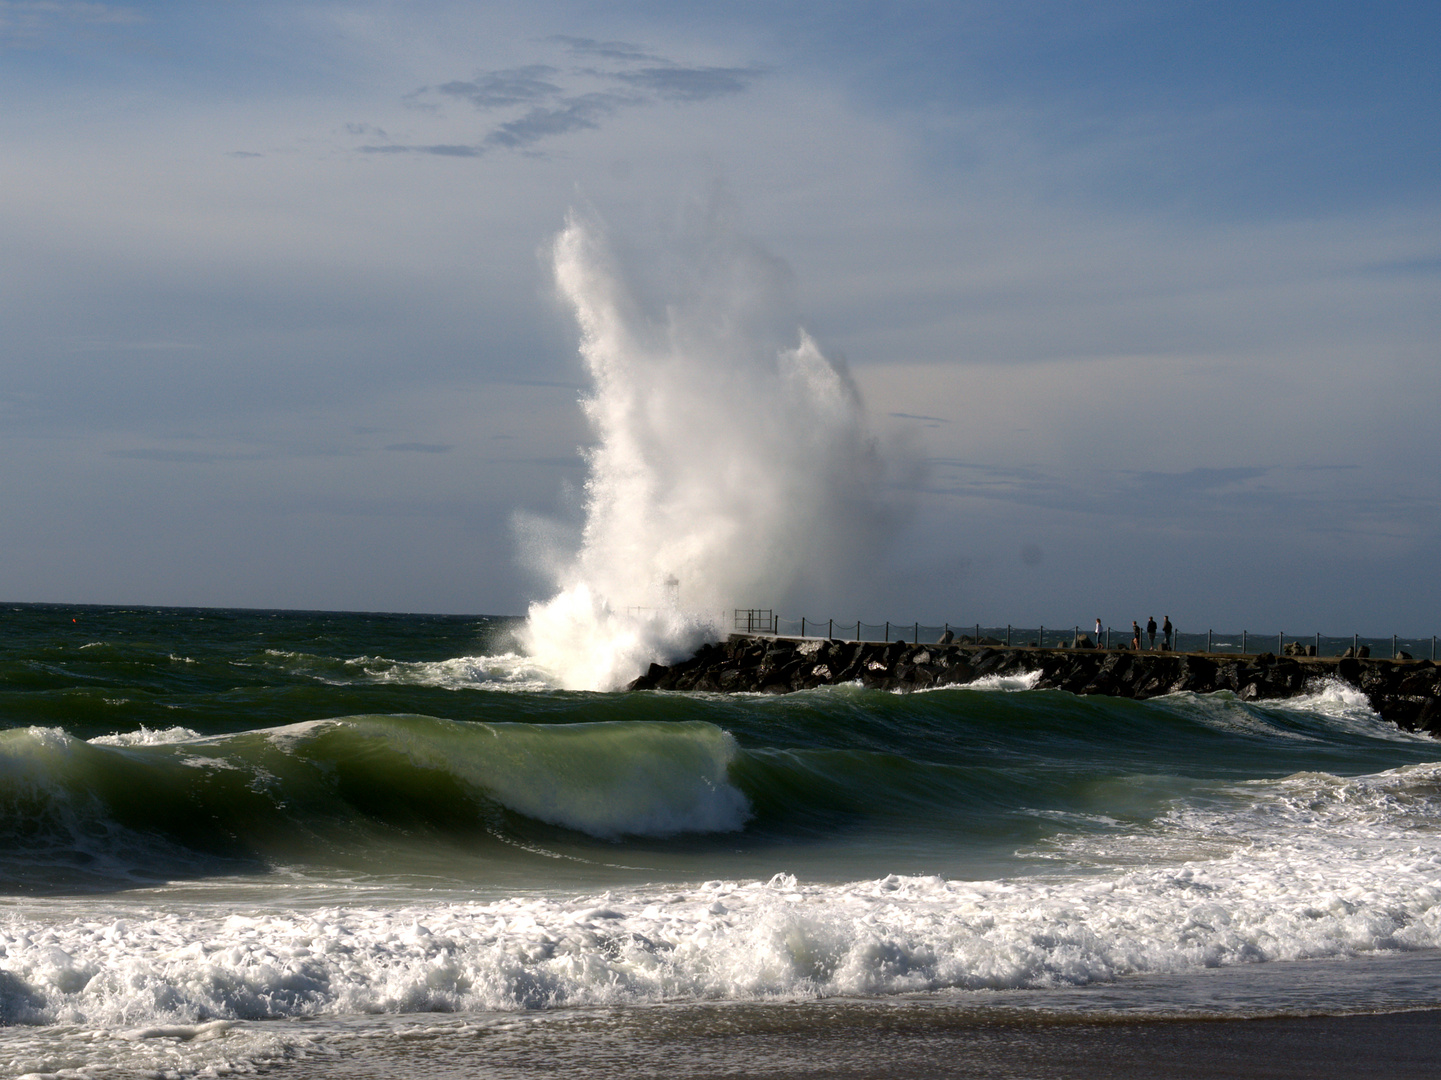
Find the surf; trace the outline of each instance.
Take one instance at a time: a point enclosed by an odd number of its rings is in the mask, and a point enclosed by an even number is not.
[[[647,304],[617,258],[599,221],[572,212],[552,247],[552,260],[559,294],[575,314],[591,392],[581,403],[596,440],[587,454],[584,521],[578,550],[531,551],[533,562],[546,564],[555,594],[532,604],[521,637],[527,652],[562,688],[604,690],[625,684],[654,661],[671,662],[724,633],[728,609],[753,603],[752,597],[815,598],[877,547],[888,515],[879,494],[883,464],[855,384],[800,325],[790,307],[788,274],[778,261],[738,235],[714,214],[708,215],[664,298]]]
[[[159,875],[202,872],[205,856],[261,863],[326,860],[337,850],[364,853],[373,843],[392,848],[406,835],[432,843],[506,832],[504,814],[602,840],[736,831],[750,818],[749,802],[727,775],[738,750],[732,736],[711,724],[681,721],[550,724],[459,722],[424,716],[353,716],[211,737],[178,728],[80,740],[55,727],[0,731],[1,872],[14,881],[31,881],[68,866],[76,874],[123,876],[153,867]]]

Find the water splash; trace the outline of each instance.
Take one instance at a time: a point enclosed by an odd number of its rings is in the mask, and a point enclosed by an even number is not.
[[[585,489],[585,523],[579,550],[555,569],[556,595],[532,606],[521,639],[538,664],[566,689],[611,689],[641,673],[650,661],[671,662],[724,631],[728,610],[826,596],[828,584],[875,546],[886,518],[878,498],[880,459],[856,387],[842,367],[828,359],[787,309],[788,274],[779,262],[711,218],[679,280],[682,295],[669,297],[658,314],[645,313],[598,224],[572,213],[552,249],[559,292],[575,311],[581,334],[580,350],[594,386],[582,406],[596,436]]]

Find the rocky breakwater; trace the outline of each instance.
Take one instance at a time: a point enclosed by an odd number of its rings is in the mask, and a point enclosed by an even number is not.
[[[904,642],[876,643],[734,635],[725,642],[704,645],[693,657],[668,667],[656,664],[626,689],[780,694],[855,681],[868,688],[901,692],[945,686],[963,686],[988,676],[1013,676],[1038,672],[1034,688],[1142,699],[1180,691],[1202,693],[1229,691],[1246,701],[1285,698],[1312,691],[1327,678],[1341,681],[1362,692],[1379,715],[1403,728],[1441,736],[1441,667],[1429,661],[1291,656],[1209,654],[1061,648],[1008,647],[983,643],[912,644]]]

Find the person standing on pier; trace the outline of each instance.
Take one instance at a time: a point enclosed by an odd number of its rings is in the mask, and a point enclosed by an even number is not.
[[[1096,619],[1096,648],[1101,648],[1101,619]]]
[[[1153,616],[1149,616],[1146,628],[1149,640],[1149,650],[1155,651],[1155,640],[1157,629],[1157,624]]]
[[[1173,627],[1168,615],[1163,617],[1162,631],[1163,637],[1163,649],[1167,651],[1172,651],[1174,647],[1173,640]]]
[[[1133,619],[1133,635],[1131,643],[1131,647],[1133,651],[1139,651],[1141,647],[1142,637],[1142,632],[1140,627],[1137,622]]]

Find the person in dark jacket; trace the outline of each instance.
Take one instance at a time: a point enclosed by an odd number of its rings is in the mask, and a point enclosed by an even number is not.
[[[1154,651],[1155,647],[1155,640],[1157,629],[1157,624],[1153,616],[1150,616],[1146,628],[1149,640],[1149,649]]]
[[[1169,651],[1174,649],[1173,636],[1174,629],[1168,615],[1163,617],[1162,631],[1163,637],[1163,649]]]

